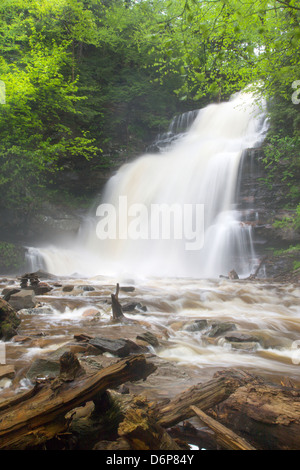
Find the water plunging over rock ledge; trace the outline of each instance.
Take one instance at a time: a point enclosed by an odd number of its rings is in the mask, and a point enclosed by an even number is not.
[[[215,278],[230,271],[233,267],[242,277],[250,274],[258,262],[254,248],[251,225],[243,222],[244,215],[237,209],[236,192],[240,163],[246,149],[260,145],[266,130],[264,111],[251,94],[239,93],[228,102],[210,105],[199,111],[189,129],[159,154],[147,154],[128,164],[122,166],[108,182],[100,203],[104,206],[113,206],[117,223],[116,235],[109,234],[100,240],[98,229],[101,213],[90,214],[86,224],[82,225],[78,238],[68,241],[68,248],[51,246],[30,249],[28,253],[32,270],[42,268],[55,274],[67,275],[75,272],[86,275],[107,274],[147,276],[184,276],[200,278]],[[173,212],[177,207],[191,210],[192,225],[185,230],[185,213],[179,222]],[[167,207],[169,212],[162,214],[161,225],[153,219],[152,211],[153,206]],[[136,215],[134,236],[130,236],[127,229],[134,214]],[[187,241],[192,242],[192,235],[197,238],[196,248],[187,249]],[[163,224],[168,219],[171,228],[165,237]],[[104,221],[109,228],[114,222],[110,213]],[[143,206],[145,212],[137,214],[137,206]],[[203,207],[203,218],[197,211],[199,207]],[[126,198],[126,208],[120,203]],[[184,229],[178,236],[178,228]]]

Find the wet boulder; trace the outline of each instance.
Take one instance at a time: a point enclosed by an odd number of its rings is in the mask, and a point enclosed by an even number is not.
[[[289,338],[283,336],[283,333],[279,332],[272,332],[272,335],[269,331],[263,330],[253,330],[251,333],[252,336],[255,337],[257,342],[259,342],[263,349],[271,349],[290,348],[292,344],[293,341]]]
[[[132,353],[137,353],[144,352],[143,348],[132,341],[127,339],[110,339],[102,337],[95,337],[89,341],[89,344],[96,348],[102,353],[108,352],[113,355],[120,357],[125,357]]]
[[[158,347],[159,346],[159,342],[157,337],[152,333],[149,331],[146,332],[141,334],[135,338],[149,344],[154,347]]]
[[[81,285],[83,286],[78,286],[79,289],[81,289],[86,292],[90,292],[95,291],[95,288],[93,286],[87,285]]]
[[[133,286],[120,286],[120,291],[127,292],[133,292],[135,291],[135,287]]]
[[[32,363],[32,364],[26,374],[26,376],[29,380],[33,380],[37,378],[53,377],[51,378],[53,378],[59,375],[60,371],[60,365],[58,359],[57,361],[49,359],[39,358]]]
[[[142,305],[140,302],[130,302],[122,306],[123,313],[124,312],[132,312],[136,310],[136,309],[140,311],[146,312],[147,311],[147,307]]]
[[[44,282],[39,282],[39,284],[35,286],[34,285],[34,290],[36,295],[41,295],[45,294],[49,292],[53,289],[48,283]]]
[[[83,312],[82,317],[92,317],[99,316],[101,315],[99,310],[97,308],[91,307],[92,308],[88,308]]]
[[[35,294],[34,290],[24,289],[23,289],[18,292],[10,296],[9,303],[15,310],[19,310],[27,308],[32,308],[36,306]]]
[[[187,324],[184,328],[185,331],[194,332],[201,331],[207,328],[208,328],[209,324],[207,320],[206,319],[202,319],[200,320],[196,320],[191,323]]]
[[[17,293],[20,292],[21,289],[13,288],[4,288],[1,295],[2,295],[4,300],[8,302],[11,296],[12,295]]]
[[[235,324],[230,322],[212,321],[213,322],[209,322],[209,331],[206,333],[208,337],[213,338],[222,335],[227,331],[236,330],[236,326]]]
[[[253,352],[256,351],[259,346],[259,343],[257,342],[233,342],[229,344],[231,344],[231,348],[235,350],[240,350],[249,352]]]
[[[228,278],[231,280],[239,279],[239,277],[237,273],[233,268],[228,274]]]
[[[73,291],[74,287],[74,285],[65,285],[62,289],[63,292],[69,292]]]
[[[226,322],[215,320],[199,319],[185,325],[184,330],[191,332],[200,332],[204,335],[210,338],[215,338],[224,334],[229,331],[236,330],[236,325],[231,322]]]
[[[235,343],[250,342],[259,342],[259,340],[256,336],[251,334],[251,333],[240,331],[234,331],[230,333],[225,335],[225,339],[230,342]]]

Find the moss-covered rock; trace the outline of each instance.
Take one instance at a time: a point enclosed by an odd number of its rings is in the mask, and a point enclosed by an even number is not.
[[[17,334],[17,329],[21,322],[21,321],[14,309],[5,301],[2,299],[0,299],[0,339],[5,340],[10,340],[13,336]]]

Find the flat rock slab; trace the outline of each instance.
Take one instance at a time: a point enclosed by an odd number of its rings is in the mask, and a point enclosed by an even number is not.
[[[9,303],[11,306],[17,310],[20,310],[26,308],[30,308],[35,307],[36,303],[34,290],[32,290],[22,289],[22,290],[10,296]]]
[[[89,344],[101,350],[102,353],[107,352],[113,355],[120,357],[124,357],[132,353],[137,353],[142,351],[142,348],[136,344],[132,341],[127,339],[111,339],[100,337],[95,337],[89,341]]]
[[[259,339],[256,337],[250,334],[242,332],[236,331],[225,335],[225,339],[230,342],[259,342]]]
[[[12,365],[1,365],[0,368],[0,379],[5,378],[13,378],[15,375],[15,367]]]

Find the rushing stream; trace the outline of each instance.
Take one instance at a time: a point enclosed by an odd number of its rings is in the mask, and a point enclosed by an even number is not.
[[[208,379],[218,370],[230,367],[241,367],[271,378],[278,382],[287,376],[300,383],[299,365],[300,353],[298,347],[300,328],[300,286],[245,281],[178,279],[171,278],[131,281],[132,292],[120,292],[119,300],[123,306],[134,301],[137,305],[133,311],[124,313],[128,320],[124,323],[112,323],[111,316],[110,294],[115,292],[115,279],[96,277],[88,279],[62,279],[62,285],[72,282],[74,289],[70,292],[65,292],[52,281],[48,281],[54,288],[49,294],[37,297],[41,305],[34,309],[27,309],[19,311],[22,321],[20,335],[6,343],[7,364],[14,364],[19,373],[14,387],[30,386],[30,382],[24,380],[29,366],[38,357],[58,359],[65,345],[74,342],[74,335],[78,333],[111,338],[126,338],[136,341],[137,336],[150,331],[159,339],[159,345],[148,347],[148,358],[156,357],[159,366],[164,368],[165,372],[148,380],[140,386],[150,396],[171,396],[194,383]],[[7,381],[1,385],[8,388],[2,391],[9,393],[13,381]]]

